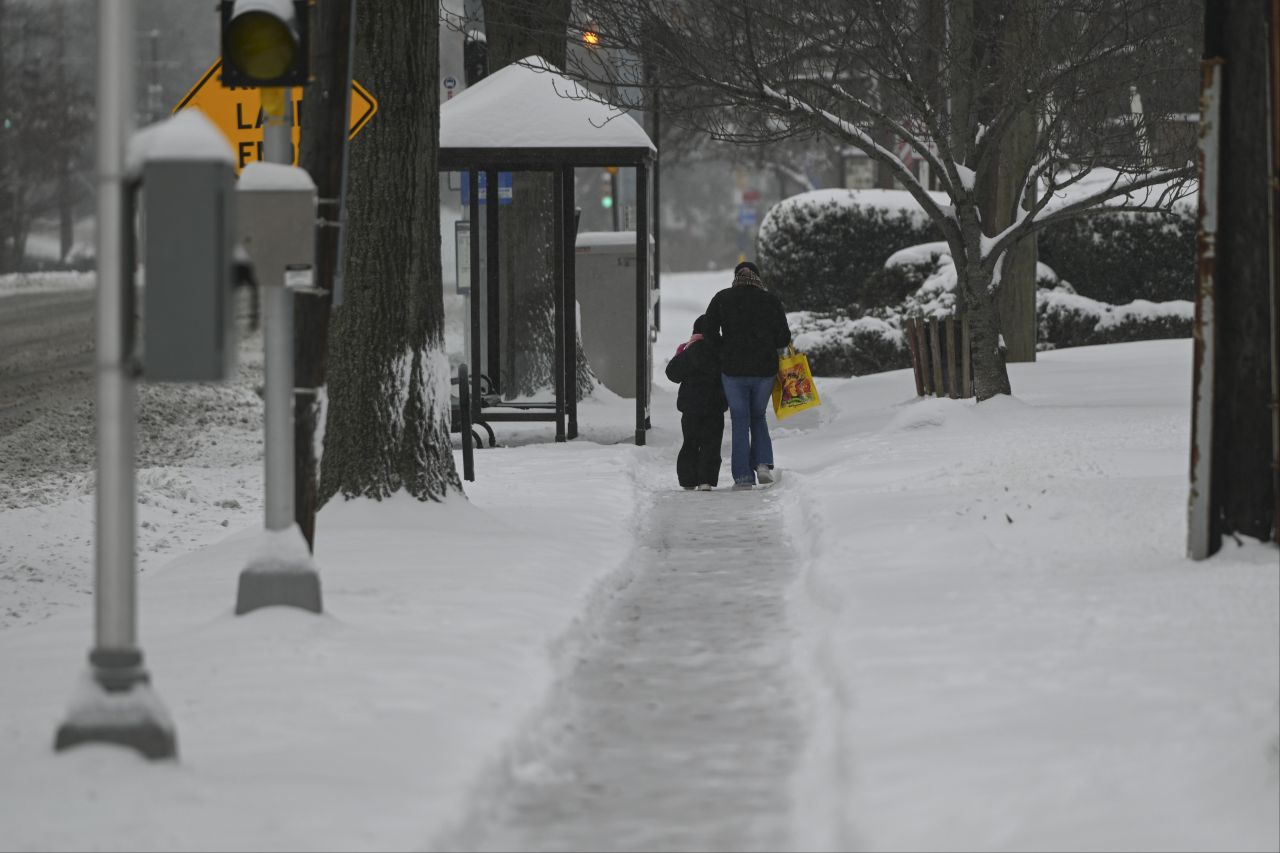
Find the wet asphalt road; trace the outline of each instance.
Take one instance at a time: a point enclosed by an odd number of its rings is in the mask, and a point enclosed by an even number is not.
[[[93,426],[94,290],[81,290],[0,296],[0,482],[12,483],[17,479],[57,471],[86,470],[93,465]]]

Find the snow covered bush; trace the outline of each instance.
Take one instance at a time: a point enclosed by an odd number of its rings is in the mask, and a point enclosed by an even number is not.
[[[1157,302],[1192,299],[1194,294],[1195,252],[1197,223],[1194,205],[1182,204],[1173,214],[1113,213],[1072,219],[1050,225],[1040,233],[1038,244],[1040,259],[1051,265],[1083,295],[1112,304],[1121,304],[1139,299]]]
[[[899,327],[892,322],[872,317],[851,318],[843,312],[795,312],[787,315],[793,333],[795,346],[808,357],[811,370],[817,376],[850,376],[871,374],[911,366],[911,360],[904,336]]]
[[[1194,304],[1187,300],[1175,300],[1157,303],[1145,300],[1135,300],[1125,305],[1115,306],[1065,291],[1038,290],[1037,294],[1038,350],[1123,342],[1188,337],[1192,334]]]
[[[789,310],[828,311],[845,310],[852,304],[874,303],[897,290],[898,282],[875,281],[872,285],[876,293],[864,297],[862,287],[882,267],[885,258],[897,250],[935,238],[935,229],[907,191],[833,189],[808,192],[783,200],[770,209],[762,222],[757,239],[757,259],[767,286],[777,293]]]
[[[788,316],[798,349],[806,353],[815,374],[833,376],[862,375],[911,366],[910,355],[902,330],[907,317],[946,317],[955,314],[957,276],[945,241],[909,246],[889,256],[882,269],[868,279],[877,283],[862,303],[852,303],[848,310],[791,312]],[[1043,350],[1110,343],[1185,337],[1190,336],[1195,305],[1186,299],[1160,302],[1137,300],[1118,306],[1082,296],[1050,266],[1041,262],[1037,268],[1038,349]]]

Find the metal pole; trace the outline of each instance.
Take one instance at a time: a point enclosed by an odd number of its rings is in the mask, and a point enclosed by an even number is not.
[[[565,269],[565,254],[571,250],[565,239],[564,216],[564,185],[559,172],[553,172],[553,231],[555,235],[553,255],[554,321],[554,341],[555,355],[553,361],[556,418],[555,439],[558,443],[566,440],[566,394],[572,395],[575,391],[574,384],[566,374],[567,367],[573,360],[571,356],[573,340],[566,337],[565,314],[574,309],[566,303]]]
[[[646,430],[648,426],[648,385],[650,381],[648,366],[649,328],[649,302],[651,297],[648,279],[648,170],[645,164],[635,166],[638,208],[636,235],[636,356],[635,371],[636,416],[635,445],[646,445]]]
[[[96,409],[98,467],[95,500],[95,644],[88,657],[96,691],[78,690],[64,722],[58,728],[53,746],[59,751],[88,741],[129,746],[151,759],[172,757],[177,753],[173,724],[151,688],[137,639],[135,556],[135,524],[136,366],[133,335],[133,192],[125,173],[126,147],[133,128],[134,96],[134,6],[132,0],[99,3],[97,182]]]
[[[131,225],[125,221],[126,195],[124,168],[126,145],[133,128],[133,12],[133,2],[113,2],[100,4],[100,49],[98,79],[99,128],[97,143],[97,260],[96,333],[98,478],[96,492],[96,567],[95,586],[97,651],[136,651],[135,522],[136,391],[129,347],[132,317],[125,307],[131,303],[132,271],[124,266],[127,254],[123,247]]]
[[[263,282],[265,443],[264,453],[265,497],[265,525],[268,530],[284,530],[295,524],[294,501],[293,359],[293,314],[292,291],[282,282]],[[291,133],[291,89],[262,89],[262,102],[264,113],[264,162],[292,165],[293,160]]]
[[[1270,72],[1271,139],[1272,203],[1270,211],[1272,220],[1271,237],[1271,393],[1273,495],[1274,504],[1273,541],[1280,542],[1280,258],[1276,257],[1280,249],[1280,241],[1277,237],[1277,230],[1280,226],[1280,0],[1272,0],[1271,7]]]

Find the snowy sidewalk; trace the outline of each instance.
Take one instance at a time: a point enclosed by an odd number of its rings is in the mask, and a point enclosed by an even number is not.
[[[579,644],[546,708],[492,782],[477,795],[472,813],[442,849],[505,850],[776,850],[788,847],[789,782],[802,743],[788,658],[785,592],[795,573],[795,560],[781,533],[780,487],[749,492],[657,491],[638,536],[631,583],[607,606]]]

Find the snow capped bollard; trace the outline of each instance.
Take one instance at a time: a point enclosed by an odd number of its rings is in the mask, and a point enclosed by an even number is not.
[[[251,259],[256,279],[263,290],[265,364],[265,428],[264,465],[266,546],[253,555],[240,576],[235,613],[243,614],[265,606],[280,605],[297,607],[317,613],[322,611],[319,577],[305,540],[295,523],[293,421],[293,296],[285,282],[287,270],[314,266],[317,191],[307,171],[282,162],[254,162],[243,169],[237,192],[237,237]],[[276,145],[282,160],[288,149]]]
[[[235,614],[240,615],[262,607],[274,605],[289,605],[317,613],[322,612],[319,578],[300,527],[295,524],[285,529],[264,531],[255,543],[249,562],[240,575]]]

